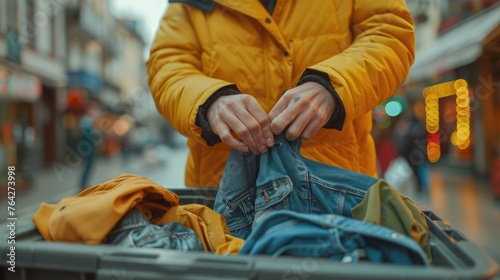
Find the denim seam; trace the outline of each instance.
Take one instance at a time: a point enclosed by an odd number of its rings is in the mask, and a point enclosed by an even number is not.
[[[328,221],[329,225],[327,226],[332,227],[334,227],[343,231],[350,234],[355,233],[360,234],[363,236],[381,240],[394,244],[402,245],[405,247],[413,250],[414,249],[406,245],[404,241],[403,240],[402,242],[400,238],[393,238],[383,235],[376,233],[378,234],[373,234],[372,232],[368,232],[363,230],[352,228],[353,227],[349,228],[344,227],[341,225],[336,224],[335,220],[337,220],[336,216],[332,220]],[[387,232],[396,232],[391,230],[387,229]]]
[[[117,234],[122,232],[124,231],[128,231],[132,230],[136,228],[140,228],[150,224],[151,223],[138,222],[140,223],[135,223],[130,225],[120,226],[120,227],[113,230],[108,234],[110,235]]]
[[[237,224],[236,225],[230,224],[227,225],[230,232],[236,231],[237,230],[246,228],[252,225],[253,223],[254,222],[249,222],[248,219],[241,219],[245,221],[244,223],[241,223],[241,225]],[[226,219],[225,215],[224,217],[223,215],[224,219]]]
[[[270,182],[262,186],[255,187],[260,190],[261,189],[267,189],[271,187],[271,186],[278,187],[285,185],[292,184],[292,180],[288,177],[283,177],[285,178],[278,179]]]
[[[366,195],[367,191],[366,191],[352,187],[347,185],[333,184],[320,179],[313,174],[311,174],[310,178],[309,176],[309,181],[313,182],[321,186],[326,188],[331,189],[338,191],[344,191],[347,193],[358,196],[363,198]]]
[[[319,251],[316,249],[321,248],[322,244],[286,244],[278,250],[272,255],[272,257],[276,257],[282,255],[282,254],[290,249],[314,249],[315,251]],[[328,244],[327,248],[329,246]]]
[[[330,241],[338,247],[343,253],[347,253],[350,252],[343,244],[340,238],[339,233],[339,228],[335,227],[334,228],[330,228],[328,231],[329,233]]]
[[[308,194],[311,194],[311,191],[308,179],[309,177],[310,169],[304,161],[304,157],[300,154],[300,147],[297,152],[296,159],[297,165],[298,163],[298,168],[301,169],[305,172],[305,176],[303,179],[304,180],[300,185],[304,185],[302,183],[305,183],[306,187],[305,191],[306,190]],[[303,193],[301,192],[297,192],[299,195]],[[303,187],[299,186],[299,188],[303,189]],[[312,196],[310,195],[307,197],[309,198]],[[300,181],[302,178],[299,178]],[[301,197],[303,197],[302,194]]]
[[[274,201],[275,202],[263,203],[255,204],[255,212],[259,211],[264,211],[267,209],[272,208],[272,207],[281,203],[284,205],[289,198],[289,196],[291,192],[289,192],[289,193],[283,196],[278,200]],[[289,209],[285,209],[283,210],[287,210]],[[277,211],[276,209],[275,211]]]
[[[251,196],[253,192],[252,189],[250,189],[244,192],[236,198],[231,201],[229,200],[227,195],[226,194],[223,190],[219,190],[226,204],[229,208],[231,210],[233,210],[238,207],[250,196]]]
[[[236,230],[242,229],[252,225],[254,220],[255,210],[253,206],[249,207],[245,201],[243,201],[233,209],[228,209],[221,213],[220,213],[225,220],[227,225],[230,232]],[[240,208],[244,215],[240,216],[235,215],[231,212],[235,210],[236,208]]]
[[[312,207],[313,200],[312,195],[312,191],[309,179],[309,172],[306,172],[306,181],[308,193],[308,197],[306,198],[308,202],[308,207],[309,207],[308,211],[309,213],[313,213],[313,205]]]

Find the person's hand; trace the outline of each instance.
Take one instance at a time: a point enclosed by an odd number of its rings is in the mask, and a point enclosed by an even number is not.
[[[239,151],[246,152],[250,149],[254,154],[258,154],[267,152],[267,148],[274,146],[274,138],[270,126],[270,121],[269,117],[254,97],[246,94],[220,96],[208,109],[207,116],[208,121],[214,133],[218,135],[224,143]],[[238,141],[230,132],[234,131],[237,136],[242,140]]]
[[[335,100],[332,94],[320,84],[315,82],[307,82],[285,92],[273,108],[269,114],[271,121],[271,127],[272,131],[275,135],[279,134],[291,123],[286,132],[286,138],[290,141],[294,140],[300,137],[307,140],[313,137],[316,132],[328,122],[332,115],[335,107]]]

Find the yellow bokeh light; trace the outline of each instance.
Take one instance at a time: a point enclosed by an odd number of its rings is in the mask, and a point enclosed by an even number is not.
[[[436,94],[431,93],[431,94],[425,96],[425,100],[427,104],[428,100],[430,102],[436,102],[437,98],[438,98]]]
[[[467,89],[467,88],[462,87],[460,88],[456,91],[456,95],[459,97],[464,98],[468,98],[469,94],[468,90]]]
[[[470,135],[470,131],[468,130],[466,131],[458,131],[457,133],[457,137],[458,139],[463,141],[469,139]]]
[[[458,142],[457,142],[458,140],[457,131],[453,131],[450,137],[450,141],[452,145],[457,146]]]
[[[457,90],[463,87],[463,88],[467,88],[468,85],[466,80],[462,79],[457,79],[459,80],[454,81],[453,85],[456,90]]]
[[[467,81],[463,79],[459,79],[457,80],[443,83],[425,88],[423,92],[425,102],[426,130],[430,133],[436,133],[439,129],[439,104],[438,99],[444,97],[452,95],[456,95],[455,104],[456,102],[456,129],[452,134],[450,138],[451,143],[461,149],[467,148],[470,144],[470,136],[471,132],[470,121],[470,99]],[[429,142],[427,145],[427,151],[429,162],[436,162],[441,156],[440,144],[435,142]]]
[[[432,126],[426,125],[426,128],[427,132],[432,133],[436,133],[438,131],[439,127],[437,126]]]
[[[457,128],[459,131],[463,130],[467,130],[467,132],[470,128],[469,124],[467,123],[459,123],[458,125],[457,123]]]
[[[470,103],[469,99],[465,100],[461,100],[457,99],[456,102],[457,106],[461,108],[465,108],[469,106],[470,104]]]
[[[427,122],[428,125],[433,126],[437,126],[439,124],[439,120],[436,118],[430,118]]]
[[[468,137],[463,143],[459,143],[457,146],[459,149],[464,150],[470,145],[470,140]]]

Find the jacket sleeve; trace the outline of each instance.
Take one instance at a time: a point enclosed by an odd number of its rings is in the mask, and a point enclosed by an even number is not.
[[[155,39],[151,48],[150,57],[147,63],[148,81],[157,109],[172,125],[177,131],[186,136],[191,137],[202,143],[206,143],[202,136],[202,128],[195,124],[198,108],[213,94],[219,89],[228,86],[236,86],[223,80],[211,78],[202,72],[201,58],[202,48],[191,20],[191,15],[187,12],[191,8],[178,3],[170,3],[161,23]],[[201,13],[203,11],[193,11]]]
[[[341,53],[308,68],[304,73],[314,70],[328,74],[331,83],[341,100],[345,110],[344,124],[348,124],[358,117],[366,113],[394,94],[397,89],[405,79],[414,60],[415,43],[414,24],[410,14],[403,0],[382,1],[364,0],[355,0],[353,4],[353,12],[351,20],[351,29],[354,37],[351,45]]]

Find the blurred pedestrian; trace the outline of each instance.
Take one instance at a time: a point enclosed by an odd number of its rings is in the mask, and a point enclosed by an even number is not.
[[[417,190],[419,193],[428,189],[428,168],[425,148],[425,144],[427,140],[427,134],[425,126],[425,121],[420,119],[414,112],[410,105],[409,108],[398,122],[394,130],[394,136],[398,153],[402,157],[407,161],[413,172],[417,185]]]
[[[90,114],[86,114],[80,118],[79,122],[81,131],[80,139],[80,143],[82,143],[78,146],[85,147],[81,155],[83,158],[83,169],[79,187],[82,191],[89,186],[88,183],[94,161],[96,147],[94,141],[92,141],[91,133],[94,126],[94,118]]]
[[[188,186],[218,186],[231,148],[244,152],[264,153],[274,145],[274,136],[286,131],[286,139],[291,140],[301,137],[305,140],[300,151],[304,156],[320,162],[371,175],[376,177],[376,156],[373,138],[370,134],[372,122],[371,110],[392,95],[406,77],[414,58],[415,39],[413,22],[404,0],[385,1],[357,0],[336,1],[332,0],[305,1],[249,0],[244,1],[222,0],[211,1],[171,0],[154,42],[148,64],[149,84],[158,109],[177,131],[188,137],[189,154],[185,181]]]

